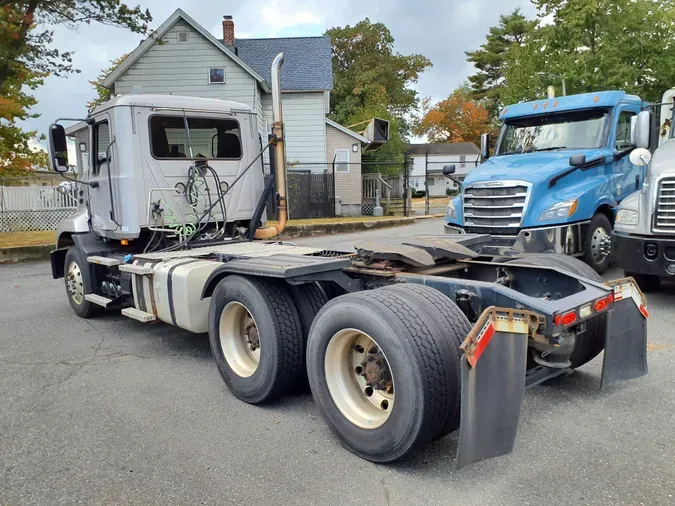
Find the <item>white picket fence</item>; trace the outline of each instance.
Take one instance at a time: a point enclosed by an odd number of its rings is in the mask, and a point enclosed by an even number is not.
[[[61,220],[73,214],[77,207],[77,199],[71,194],[63,194],[57,191],[56,186],[40,186],[14,187],[0,186],[0,232],[30,231],[55,230]]]

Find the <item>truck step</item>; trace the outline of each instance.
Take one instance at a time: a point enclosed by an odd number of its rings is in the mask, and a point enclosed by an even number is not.
[[[112,299],[99,295],[95,294],[86,294],[84,298],[88,301],[105,308],[112,302]]]
[[[122,263],[119,259],[107,257],[97,256],[89,256],[86,260],[90,263],[97,264],[110,267],[119,265]]]
[[[128,264],[124,264],[119,266],[119,271],[126,272],[138,275],[145,276],[152,275],[154,270],[150,267]]]
[[[141,311],[135,308],[126,308],[121,310],[121,314],[128,317],[144,323],[157,320],[154,314]]]

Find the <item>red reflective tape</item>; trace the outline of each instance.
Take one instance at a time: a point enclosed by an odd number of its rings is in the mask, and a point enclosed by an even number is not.
[[[639,305],[639,310],[644,317],[647,318],[649,317],[649,314],[647,309],[643,304]]]
[[[475,367],[478,360],[485,349],[489,343],[493,335],[495,330],[493,325],[489,324],[485,329],[483,333],[480,337],[472,354],[467,356],[468,361],[472,367]]]

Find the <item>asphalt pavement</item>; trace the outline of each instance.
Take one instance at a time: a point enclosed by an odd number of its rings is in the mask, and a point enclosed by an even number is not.
[[[454,471],[455,434],[435,443],[406,462],[388,466],[371,464],[345,451],[324,424],[309,394],[294,395],[268,406],[250,406],[231,396],[213,364],[206,335],[194,335],[163,324],[144,325],[115,313],[87,321],[75,317],[67,301],[62,280],[52,281],[48,262],[0,265],[0,505],[115,504],[226,504],[277,505],[281,504],[376,505],[459,504],[463,505],[586,504],[675,504],[675,306],[675,285],[649,296],[649,376],[599,392],[601,356],[568,377],[526,392],[515,450],[509,455]],[[442,233],[442,220],[427,220],[411,226],[296,241],[326,247],[350,247],[357,238],[389,237],[395,234]]]

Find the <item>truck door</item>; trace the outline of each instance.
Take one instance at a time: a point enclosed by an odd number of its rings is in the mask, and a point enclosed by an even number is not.
[[[107,113],[97,117],[92,129],[90,167],[88,180],[95,185],[89,187],[89,207],[91,215],[91,223],[93,228],[100,233],[107,231],[112,232],[120,228],[113,220],[113,215],[111,207],[111,193],[110,180],[115,181],[115,174],[114,139],[111,118]]]
[[[642,183],[643,175],[641,168],[636,166],[631,163],[628,155],[633,147],[630,140],[631,122],[631,118],[636,115],[638,111],[634,107],[626,106],[620,106],[617,109],[615,126],[612,137],[610,137],[611,147],[614,155],[614,159],[612,167],[612,178],[613,187],[612,191],[615,193],[617,202],[619,202],[625,197],[639,189]]]

